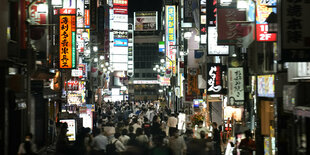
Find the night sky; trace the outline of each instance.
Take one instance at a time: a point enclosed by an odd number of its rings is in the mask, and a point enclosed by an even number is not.
[[[162,4],[162,0],[128,0],[128,11],[129,11],[128,13],[129,17],[133,17],[133,12],[142,11],[160,11],[161,9]]]

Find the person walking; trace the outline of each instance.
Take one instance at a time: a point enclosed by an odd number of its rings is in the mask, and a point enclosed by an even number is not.
[[[108,139],[104,134],[104,129],[101,129],[100,133],[96,136],[95,136],[93,140],[92,145],[94,151],[93,151],[95,155],[96,155],[103,154],[101,155],[105,154],[107,143],[108,145]]]
[[[239,145],[239,149],[241,150],[240,153],[242,155],[251,155],[254,153],[252,152],[256,150],[256,147],[255,142],[256,141],[252,140],[252,134],[250,130],[246,130],[248,131],[245,131],[245,134],[246,138],[241,140],[240,144]]]
[[[171,128],[169,132],[171,133],[169,140],[169,147],[173,150],[174,154],[175,155],[185,155],[186,153],[187,146],[186,146],[183,136],[179,136],[179,130],[176,128]]]
[[[119,140],[125,145],[123,146],[127,146],[128,143],[130,139],[131,138],[127,135],[128,133],[127,129],[123,129],[122,132],[122,134],[119,138]]]
[[[27,135],[26,133],[25,140],[24,142],[20,144],[18,151],[18,153],[16,154],[21,155],[33,155],[37,154],[37,150],[36,146],[32,141],[32,137],[34,136],[30,133],[28,133]]]
[[[215,155],[221,155],[221,142],[220,133],[217,127],[217,123],[215,122],[212,123],[213,131],[213,135],[214,147]]]

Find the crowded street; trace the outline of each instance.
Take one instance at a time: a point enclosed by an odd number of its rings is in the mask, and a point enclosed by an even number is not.
[[[310,155],[310,133],[308,129],[310,122],[310,22],[310,0],[3,0],[0,4],[0,126],[0,155]]]

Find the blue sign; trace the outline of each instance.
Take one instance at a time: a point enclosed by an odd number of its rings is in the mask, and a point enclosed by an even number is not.
[[[114,46],[116,46],[127,47],[128,45],[128,39],[114,39]]]

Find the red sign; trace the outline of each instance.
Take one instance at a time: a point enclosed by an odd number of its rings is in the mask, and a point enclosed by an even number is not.
[[[66,86],[67,90],[68,91],[78,91],[79,89],[79,81],[75,80],[73,81],[67,81],[66,84],[67,88]]]
[[[128,10],[127,7],[123,7],[118,6],[114,7],[113,6],[114,14],[126,14],[127,15],[128,14]]]
[[[113,6],[128,6],[128,0],[113,0]]]
[[[85,9],[85,18],[84,16],[85,20],[85,26],[90,26],[90,10],[89,9]]]
[[[76,9],[70,8],[64,8],[60,9],[60,14],[76,14]]]
[[[276,41],[276,33],[268,33],[268,24],[256,24],[256,31],[257,37],[256,35],[257,41]]]

